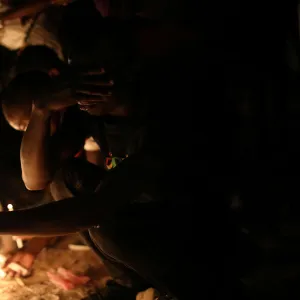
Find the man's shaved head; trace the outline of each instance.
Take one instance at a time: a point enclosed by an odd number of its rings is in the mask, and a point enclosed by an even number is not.
[[[32,110],[32,107],[34,100],[44,94],[45,90],[45,87],[50,86],[51,82],[50,77],[46,73],[40,72],[27,72],[19,75],[12,80],[8,85],[3,92],[1,96],[2,103],[3,113],[7,121],[14,129],[23,131],[26,130],[27,126],[29,122]]]
[[[55,69],[60,70],[64,68],[64,64],[57,55],[54,50],[45,46],[27,46],[21,53],[18,58],[16,63],[15,72],[16,74],[25,73],[33,71],[42,71],[48,73],[51,69]]]

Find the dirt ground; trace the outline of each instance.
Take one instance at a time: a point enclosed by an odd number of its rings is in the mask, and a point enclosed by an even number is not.
[[[39,255],[34,265],[32,274],[30,277],[19,280],[13,279],[0,280],[0,300],[80,300],[86,297],[95,291],[95,289],[101,289],[109,278],[103,264],[91,250],[85,251],[73,251],[68,249],[68,245],[78,239],[76,236],[71,236],[60,240],[62,241],[52,248],[44,249]],[[59,267],[63,267],[79,275],[87,275],[92,279],[88,286],[82,286],[70,291],[64,291],[58,288],[49,281],[46,272],[57,269]]]

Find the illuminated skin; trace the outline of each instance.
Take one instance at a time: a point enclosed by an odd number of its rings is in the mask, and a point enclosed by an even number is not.
[[[46,108],[42,108],[34,107],[32,113],[30,121],[24,134],[21,146],[21,158],[22,176],[25,186],[30,190],[44,190],[52,180],[52,179],[57,167],[61,165],[59,161],[60,151],[59,145],[55,146],[51,146],[51,136],[49,128],[51,125],[51,112]],[[74,146],[70,148],[74,150],[73,156],[83,147],[86,136],[84,132],[78,128],[78,132],[74,126],[69,133],[65,132],[65,138],[60,136],[61,141],[67,144],[66,139],[69,139],[69,148],[73,142]],[[77,127],[82,125],[76,124]],[[79,135],[81,131],[82,136]],[[36,145],[40,145],[37,148]]]
[[[147,189],[148,181],[153,182],[160,170],[153,161],[147,162],[147,154],[139,153],[140,155],[126,159],[119,168],[111,171],[111,177],[96,195],[70,198],[43,206],[21,211],[1,214],[0,225],[1,234],[27,235],[42,236],[52,236],[63,235],[76,232],[90,228],[93,226],[109,226],[115,219],[115,214],[118,208],[128,205],[132,200],[137,198],[142,190]],[[43,178],[42,182],[27,181],[27,187],[32,190],[44,189],[49,183],[53,175],[44,170],[50,160],[43,153],[33,154],[31,145],[35,145],[34,151],[42,139],[42,147],[37,148],[45,150],[44,146],[46,139],[47,126],[50,116],[48,108],[43,108],[35,107],[33,113],[35,118],[31,118],[29,125],[21,124],[27,127],[22,144],[21,154],[23,177],[24,181]],[[96,89],[102,89],[100,93],[94,90],[78,89],[76,91],[83,99],[77,99],[80,106],[88,112],[95,114],[106,112],[107,105],[109,107],[108,111],[112,112],[116,109],[115,105],[111,105],[107,100],[113,98],[111,94],[104,93],[103,89],[103,85],[96,85]],[[94,107],[100,107],[99,113],[94,110]],[[113,86],[114,82],[109,82],[109,87]],[[72,206],[72,214],[69,213]],[[43,166],[43,170],[39,167]]]
[[[11,267],[11,263],[16,263],[29,271],[29,274],[36,257],[40,252],[40,251],[51,242],[53,238],[33,238],[28,236],[25,238],[30,240],[27,243],[24,248],[13,255],[6,258],[8,258],[6,262],[2,267],[3,274],[9,277],[22,276],[21,271],[16,271],[15,268]],[[20,117],[6,116],[8,122],[14,129],[26,132],[27,128],[30,121],[28,117],[24,114],[20,113],[21,114],[16,114]],[[51,136],[57,131],[58,125],[55,119],[60,119],[61,113],[59,112],[52,112],[51,125]]]
[[[12,262],[19,264],[29,270],[30,270],[35,259],[37,254],[53,239],[51,238],[36,238],[29,240],[24,250],[18,252],[7,260],[7,262],[2,268],[8,277],[21,276],[21,273],[11,269],[9,264]],[[17,130],[26,132],[28,126],[32,121],[22,113],[15,114],[19,117],[6,116],[7,121],[13,128]],[[59,116],[61,115],[59,111],[54,112],[47,109],[42,108],[42,109],[33,106],[31,116],[40,119],[40,116],[50,116],[55,114]],[[96,114],[103,112],[103,107],[100,103],[100,107],[93,100],[91,103],[87,102],[83,102],[85,108],[84,110],[92,114],[93,112]],[[51,136],[56,132],[58,128],[57,123],[52,117],[50,122],[51,130]],[[102,74],[102,70],[98,72],[93,71],[92,74],[95,75]],[[43,128],[44,121],[42,121],[46,119],[42,118],[41,128]],[[107,86],[111,86],[112,83],[108,83]],[[40,128],[40,126],[36,126],[35,128]],[[55,101],[51,102],[55,104]],[[32,238],[31,236],[26,238]]]
[[[13,118],[8,118],[10,117],[6,118],[7,121],[12,128],[18,131],[20,131],[25,132],[28,126],[30,120],[28,119],[17,120]],[[57,128],[57,124],[53,121],[51,123],[51,134],[53,135],[55,132]]]
[[[101,188],[94,194],[87,195],[69,198],[28,209],[4,213],[0,213],[0,235],[7,235],[24,236],[29,235],[37,237],[43,237],[60,236],[78,232],[95,227],[110,230],[117,220],[125,225],[128,220],[128,212],[125,208],[125,214],[119,214],[123,208],[130,207],[133,199],[138,199],[143,190],[148,190],[150,186],[155,186],[157,179],[156,175],[162,171],[161,167],[151,158],[145,160],[145,156],[141,153],[124,160],[120,167],[110,171]],[[24,254],[19,262],[26,265],[28,261],[33,262],[32,257]],[[19,274],[10,274],[9,276],[17,275]],[[125,217],[124,222],[120,221]],[[165,212],[163,214],[165,219]]]
[[[100,83],[98,75],[103,75],[104,73],[103,68],[99,71],[97,70],[83,73],[83,77],[87,80],[86,84],[95,83],[97,89],[94,89],[95,94],[89,93],[90,97],[86,97],[88,91],[85,90],[84,84],[80,86],[78,93],[84,100],[78,102],[78,104],[82,110],[92,115],[101,115],[113,109],[111,113],[113,115],[120,115],[124,114],[124,109],[121,107],[114,109],[114,105],[109,105],[109,100],[112,96],[112,93],[107,93],[107,88],[112,87],[113,83],[112,81]],[[29,270],[31,269],[37,255],[53,238],[37,238],[27,237],[27,239],[32,239],[27,242],[26,247],[8,259],[7,262],[2,269],[6,274],[9,277],[21,276],[21,273],[11,269],[9,264],[12,262],[16,263]],[[11,127],[17,130],[26,132],[31,120],[22,113],[17,113],[18,117],[6,116],[6,118]],[[61,111],[50,111],[47,109],[40,109],[34,106],[33,107],[32,111],[33,116],[38,118],[38,122],[41,120],[40,126],[36,126],[33,128],[43,128],[45,119],[39,116],[44,116],[57,115],[60,119]],[[58,125],[52,116],[51,121],[51,136],[57,131]],[[97,161],[103,160],[100,152],[100,157]],[[32,166],[29,162],[30,170],[32,170]],[[31,133],[28,138],[31,142]],[[33,144],[35,144],[35,140],[33,139]],[[100,94],[96,92],[100,90]],[[103,86],[106,92],[103,91]],[[33,133],[37,131],[35,129]],[[86,158],[89,158],[88,154]],[[90,162],[94,163],[96,162],[92,161]]]
[[[43,85],[36,86],[32,83],[39,79],[39,73],[31,73],[32,77],[25,76],[16,78],[16,86],[14,86],[14,81],[12,81],[10,89],[12,92],[9,97],[22,98],[24,94],[27,100],[20,103],[13,104],[8,98],[3,111],[9,124],[14,128],[25,132],[23,138],[21,149],[21,158],[22,174],[25,185],[30,190],[43,190],[51,181],[56,165],[60,165],[56,158],[60,156],[61,147],[59,145],[53,146],[54,150],[48,151],[50,137],[52,137],[58,128],[57,119],[55,122],[54,117],[65,111],[68,107],[78,103],[79,107],[91,114],[123,113],[123,109],[118,109],[115,103],[109,99],[113,96],[110,90],[114,84],[111,80],[105,81],[102,77],[105,73],[102,69],[94,71],[81,72],[79,78],[79,83],[74,97],[69,89],[61,90],[55,84],[59,82],[43,75]],[[61,141],[69,144],[71,149],[73,147],[75,154],[83,147],[86,133],[82,131],[83,137],[79,133],[81,124],[74,124],[73,128],[69,128],[64,137],[61,137]],[[30,90],[25,83],[26,81],[30,86]],[[34,102],[29,100],[34,98]],[[90,90],[92,84],[92,93]],[[37,148],[36,145],[42,145]]]
[[[25,0],[22,4],[23,5],[18,5],[17,7],[13,7],[2,13],[0,15],[1,22],[5,22],[11,20],[27,17],[31,17],[47,8],[48,6],[55,5],[63,5],[63,6],[67,5],[69,1],[65,0],[38,0],[34,1],[28,1],[27,4]]]
[[[20,236],[15,238],[15,240],[19,239],[27,242],[24,248],[13,255],[6,255],[7,259],[5,263],[2,267],[0,266],[4,276],[9,278],[18,277],[22,276],[21,271],[16,271],[12,269],[10,263],[15,263],[27,269],[29,273],[38,254],[47,246],[52,243],[55,238],[35,238],[32,236]],[[92,138],[86,140],[84,148],[86,153],[86,157],[87,161],[93,164],[98,165],[103,161],[100,149],[98,145]],[[8,208],[9,211],[13,211],[13,206],[9,203]],[[103,163],[99,166],[103,167]]]
[[[22,120],[21,122],[18,120],[11,119],[7,119],[8,122],[10,126],[14,129],[18,131],[26,131],[29,121],[30,120]]]

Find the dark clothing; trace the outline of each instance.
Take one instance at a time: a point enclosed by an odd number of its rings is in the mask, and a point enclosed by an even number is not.
[[[62,124],[60,129],[57,133],[57,136],[64,145],[62,150],[66,152],[62,157],[68,157],[73,156],[80,149],[68,149],[74,144],[74,140],[78,140],[77,147],[83,147],[85,139],[92,136],[99,146],[104,157],[117,157],[124,158],[128,155],[135,153],[142,147],[142,143],[144,131],[143,124],[138,123],[137,121],[126,117],[103,117],[91,116],[86,112],[80,111],[78,107],[74,106],[75,107],[68,108],[62,117]],[[70,151],[76,152],[71,155]]]
[[[103,152],[121,155],[143,153],[151,159],[150,165],[160,167],[149,170],[148,174],[121,174],[137,181],[137,198],[129,200],[124,194],[126,190],[121,175],[117,179],[118,185],[111,187],[118,192],[117,202],[122,208],[117,216],[108,216],[109,224],[100,228],[94,228],[89,231],[90,237],[100,256],[105,258],[120,269],[127,270],[124,274],[137,274],[141,282],[145,282],[163,292],[173,294],[180,299],[186,299],[187,288],[192,261],[190,236],[192,232],[192,202],[193,168],[182,163],[186,156],[191,154],[194,135],[191,115],[194,108],[191,100],[196,94],[196,85],[189,75],[193,69],[199,71],[193,58],[196,50],[192,53],[187,50],[178,49],[167,57],[155,57],[144,61],[137,53],[138,46],[132,42],[133,37],[137,38],[136,31],[127,29],[135,27],[129,22],[123,26],[117,23],[111,28],[112,23],[98,19],[98,28],[93,27],[93,31],[75,38],[73,33],[74,41],[78,47],[69,47],[68,54],[73,66],[95,66],[104,67],[112,76],[116,84],[122,84],[120,102],[128,104],[133,109],[129,118],[106,118],[92,117],[82,111],[78,114],[87,120],[75,122],[81,128],[76,131],[77,135],[82,130],[94,137]],[[63,181],[73,195],[77,185],[80,192],[85,193],[82,168],[76,174],[74,168]],[[87,194],[101,187],[101,177],[103,173],[86,168],[89,177],[99,178],[99,184],[87,185]],[[120,170],[127,159],[119,165]],[[107,174],[115,174],[113,170]],[[98,198],[99,202],[106,200]]]
[[[173,293],[178,297],[182,292],[179,284],[182,280],[180,274],[185,275],[190,265],[186,266],[188,255],[186,245],[190,230],[190,224],[185,224],[178,222],[179,218],[185,218],[185,208],[180,209],[180,216],[176,204],[183,195],[179,188],[174,191],[170,190],[168,184],[161,181],[167,175],[160,172],[156,175],[155,170],[153,174],[148,174],[150,181],[144,182],[141,194],[136,199],[132,199],[129,203],[123,203],[123,207],[117,215],[111,217],[110,224],[103,225],[99,228],[89,229],[89,236],[85,233],[88,242],[112,272],[113,276],[126,282],[130,282],[138,289],[147,285],[155,287],[163,293]],[[61,198],[70,197],[69,193],[75,196],[92,194],[105,178],[105,174],[95,166],[78,159],[65,166],[63,172],[65,187],[55,191],[57,195],[61,194]],[[123,192],[123,186],[112,187],[120,190],[120,202],[122,202]],[[186,193],[185,198],[188,206],[188,193]],[[99,197],[98,201],[106,201]]]

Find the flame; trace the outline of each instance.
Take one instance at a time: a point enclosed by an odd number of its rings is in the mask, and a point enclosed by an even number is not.
[[[22,249],[24,245],[23,246],[23,242],[22,239],[17,237],[17,238],[14,239],[16,242],[18,249]],[[14,209],[12,204],[8,204],[7,207],[7,208],[9,211],[13,211]],[[1,278],[1,273],[0,276]]]
[[[0,279],[4,279],[6,276],[7,275],[5,271],[1,269],[0,270]]]
[[[0,254],[0,266],[4,265],[6,263],[7,259],[8,258],[4,255]]]

